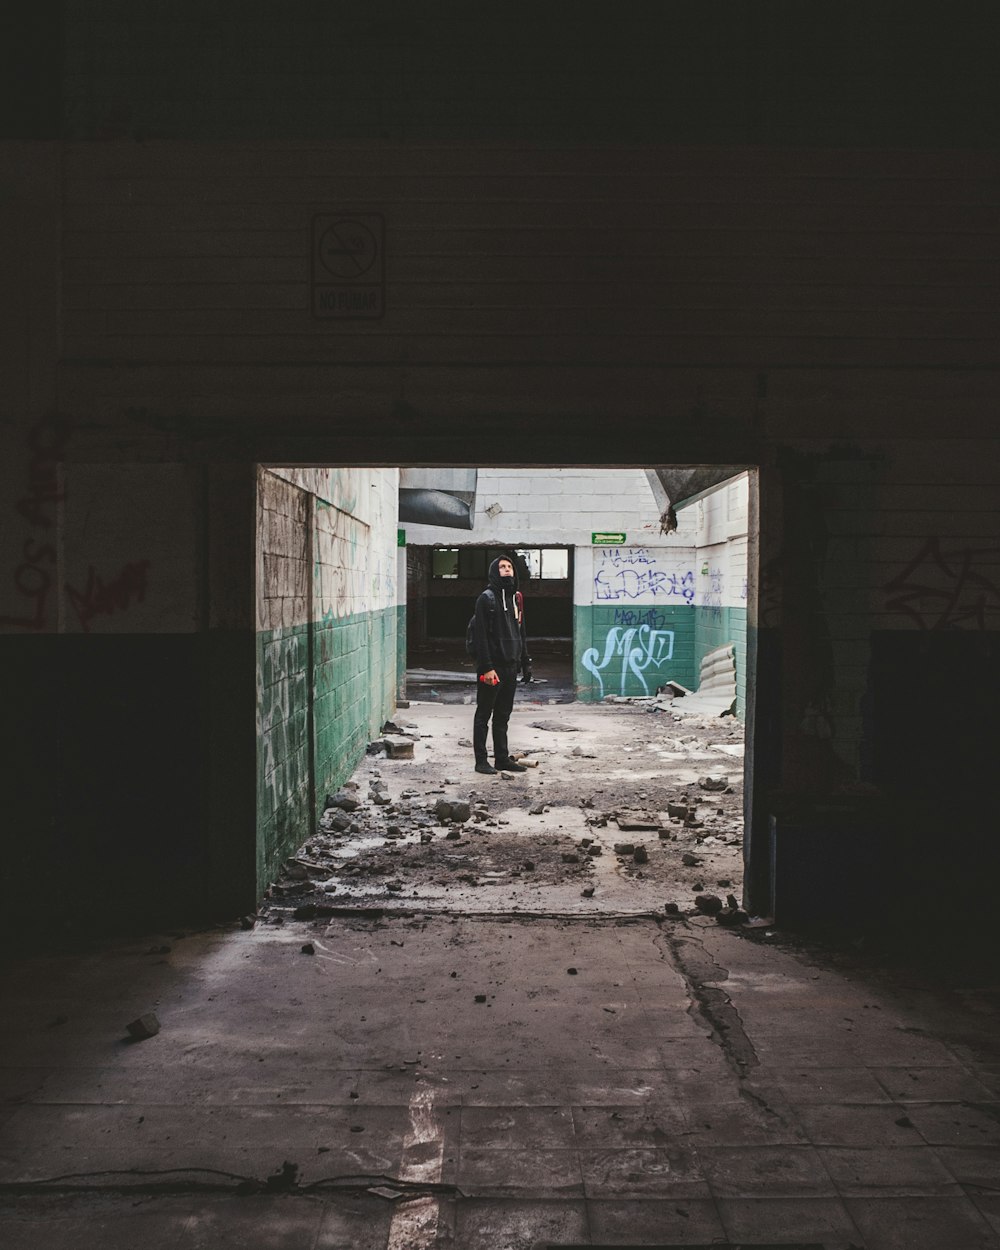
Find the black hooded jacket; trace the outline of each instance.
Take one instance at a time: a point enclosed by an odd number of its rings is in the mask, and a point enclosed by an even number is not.
[[[476,602],[474,632],[477,675],[481,676],[492,669],[507,668],[518,668],[525,650],[525,638],[523,616],[519,620],[515,602],[515,593],[518,583],[516,567],[512,589],[502,587],[498,569],[501,556],[491,563],[488,574],[488,590],[480,594]]]

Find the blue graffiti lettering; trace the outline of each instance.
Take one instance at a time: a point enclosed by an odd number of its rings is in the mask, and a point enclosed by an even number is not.
[[[615,608],[613,622],[614,626],[632,627],[647,625],[652,629],[661,630],[666,625],[667,617],[665,611],[655,608],[645,608],[631,609]]]
[[[625,565],[643,565],[656,563],[655,558],[651,556],[646,548],[602,548],[601,554],[604,561],[618,567]]]
[[[605,692],[602,670],[607,669],[615,655],[622,657],[620,691],[624,695],[630,671],[638,680],[645,695],[650,693],[645,674],[648,669],[657,669],[672,658],[674,642],[674,631],[651,629],[647,624],[637,627],[624,630],[617,627],[610,629],[606,637],[603,658],[598,662],[600,654],[596,648],[590,648],[584,652],[581,661],[583,665],[597,680],[602,698]],[[639,645],[633,646],[635,640]]]
[[[624,599],[655,598],[659,596],[681,598],[690,604],[695,596],[694,572],[690,570],[680,575],[651,568],[646,569],[622,568],[612,571],[602,567],[598,571],[594,581],[597,601],[612,601]]]

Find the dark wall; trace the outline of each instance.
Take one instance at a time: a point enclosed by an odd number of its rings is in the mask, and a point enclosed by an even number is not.
[[[996,6],[972,4],[925,12],[910,4],[627,4],[613,11],[534,5],[520,21],[507,9],[395,5],[136,5],[117,0],[67,0],[20,45],[24,64],[48,67],[7,120],[0,219],[6,241],[2,328],[0,602],[13,813],[5,859],[26,874],[35,840],[49,857],[46,887],[72,901],[79,870],[93,886],[88,917],[109,919],[124,897],[112,874],[186,881],[179,909],[204,896],[222,912],[251,905],[244,870],[253,845],[253,478],[255,464],[760,465],[760,580],[748,609],[759,662],[753,734],[753,905],[768,908],[771,816],[782,816],[784,869],[805,863],[818,839],[838,870],[819,878],[827,915],[862,843],[907,868],[921,897],[938,885],[929,802],[915,801],[921,830],[879,819],[879,805],[923,794],[935,754],[913,727],[923,712],[902,661],[925,666],[936,691],[958,676],[944,723],[964,817],[948,822],[949,852],[973,881],[991,872],[988,789],[974,787],[984,689],[996,688],[1000,550],[996,532],[998,347]],[[380,265],[380,317],[314,317],[323,266],[314,220],[369,219]],[[66,594],[90,568],[113,584],[104,557],[155,530],[159,544],[143,618],[94,619],[87,637],[71,637]],[[201,466],[206,486],[190,497],[161,486],[155,528],[136,466]],[[113,524],[85,505],[95,464],[123,485]],[[34,432],[53,419],[74,430],[56,456],[39,456]],[[25,623],[25,578],[52,586],[41,624]],[[140,739],[153,744],[162,810],[144,811],[151,776]],[[192,598],[202,607],[179,626],[177,603]],[[943,905],[963,906],[957,876]]]

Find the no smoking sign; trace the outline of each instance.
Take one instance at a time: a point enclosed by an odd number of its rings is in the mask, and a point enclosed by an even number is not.
[[[380,319],[385,311],[384,221],[380,214],[345,214],[319,214],[313,219],[312,238],[312,310],[315,317],[339,319]]]

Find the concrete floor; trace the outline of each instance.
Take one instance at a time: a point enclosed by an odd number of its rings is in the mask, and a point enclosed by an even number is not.
[[[423,909],[390,912],[146,938],[73,955],[41,955],[12,962],[4,970],[0,1041],[0,1241],[7,1250],[253,1248],[384,1250],[516,1250],[545,1246],[817,1245],[885,1250],[967,1250],[1000,1247],[1000,1069],[995,988],[936,988],[914,972],[886,974],[871,962],[723,930],[706,917],[508,916]],[[151,1009],[159,1015],[161,1032],[142,1042],[125,1041],[125,1023]]]

